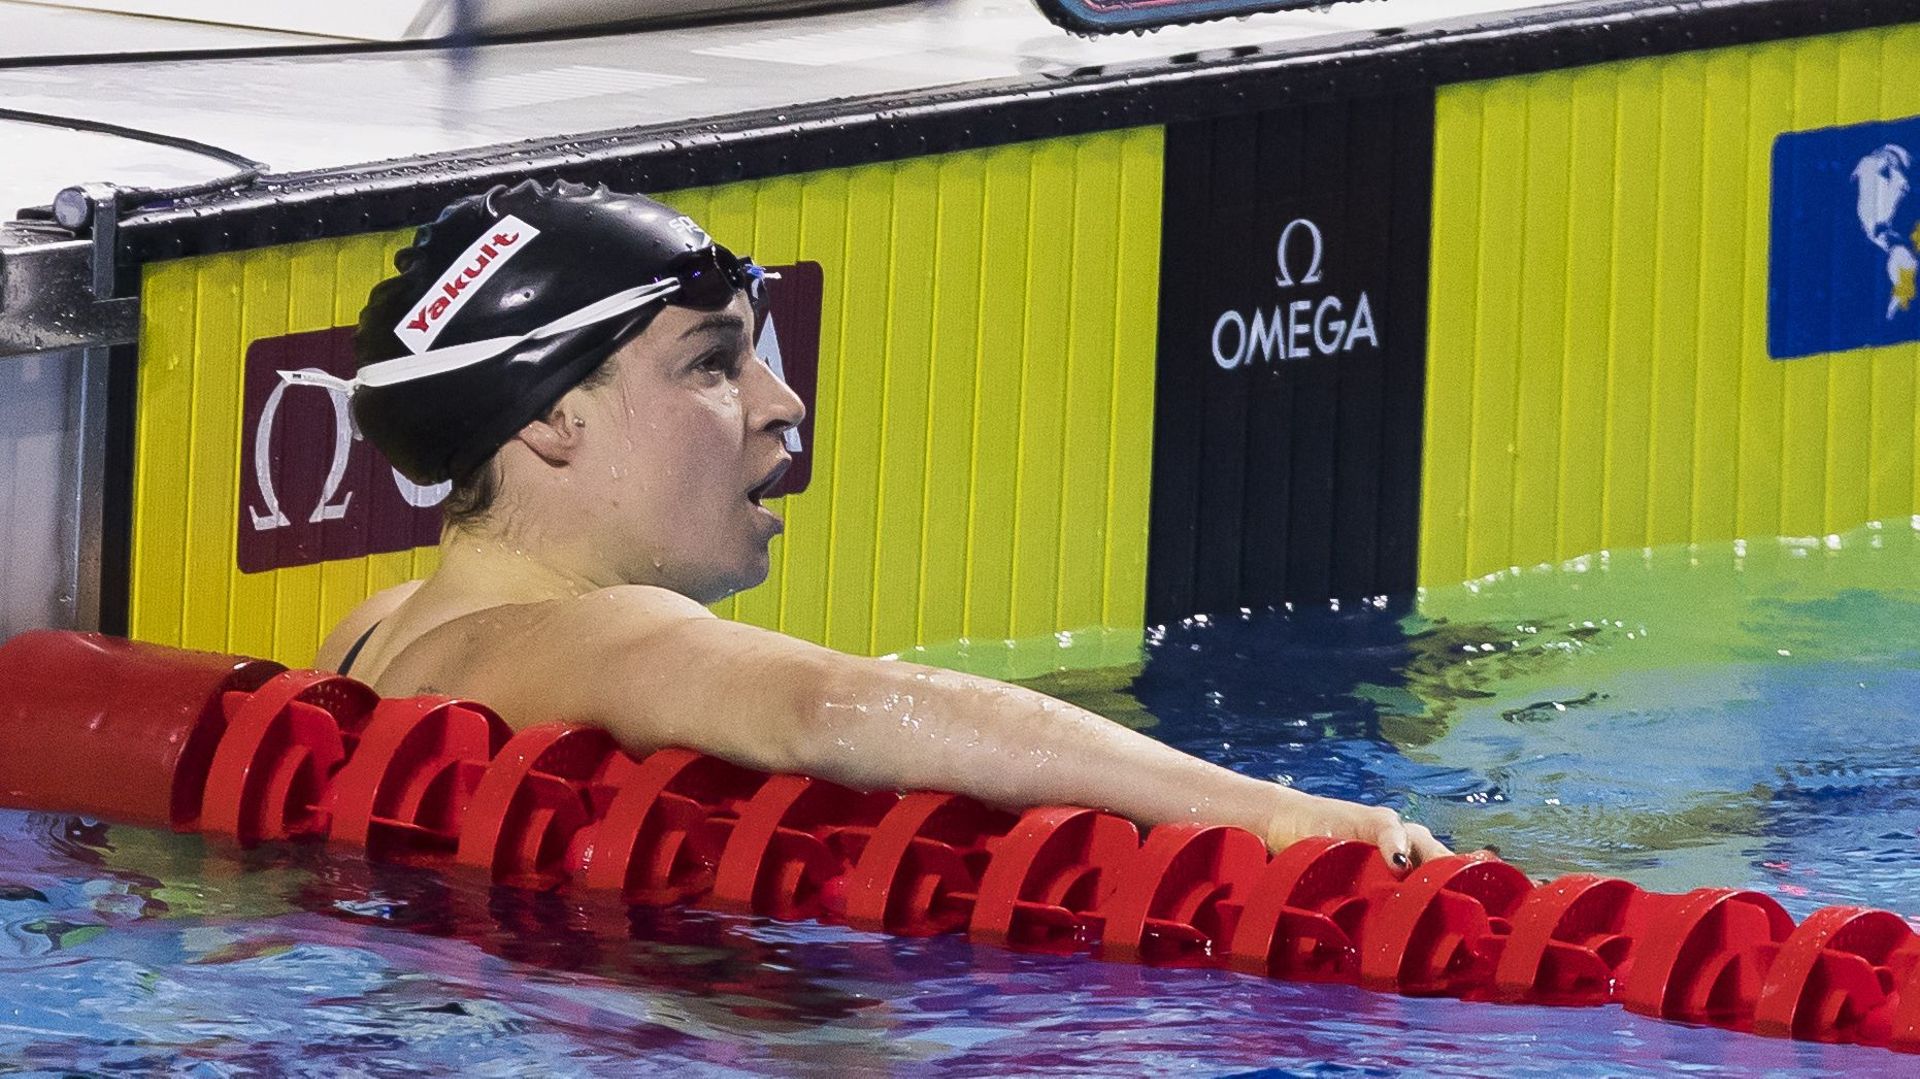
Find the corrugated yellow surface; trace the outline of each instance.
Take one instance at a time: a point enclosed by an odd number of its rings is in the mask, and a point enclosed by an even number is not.
[[[819,261],[826,277],[813,487],[784,506],[789,523],[769,583],[719,607],[725,613],[852,651],[881,653],[964,638],[1000,640],[1091,626],[1138,628],[1143,615],[1160,224],[1161,131],[1140,129],[666,195],[724,238],[748,235],[761,262]]]
[[[1906,346],[1780,362],[1766,354],[1771,151],[1778,134],[1920,114],[1920,29],[1901,28],[1682,55],[1443,88],[1437,103],[1429,374],[1419,580],[1432,586],[1601,550],[1755,536],[1826,534],[1920,508],[1914,464],[1916,347]]]
[[[240,488],[243,362],[247,348],[259,339],[353,323],[368,289],[390,271],[391,254],[411,234],[387,233],[168,263],[148,268],[144,284],[136,431],[130,626],[133,637],[157,642],[307,662],[330,627],[369,593],[430,571],[438,554],[430,549],[244,575],[235,565]]]
[[[1143,620],[1159,252],[1162,133],[1141,129],[666,194],[723,241],[765,263],[820,262],[826,279],[812,486],[780,507],[789,522],[768,583],[719,606],[722,613],[847,650],[880,653],[956,640],[1022,638],[1093,625],[1138,629]],[[406,234],[384,234],[162,264],[148,269],[141,357],[131,629],[144,639],[307,662],[336,619],[369,592],[431,569],[431,549],[250,575],[236,570],[242,357],[256,339],[350,323]]]

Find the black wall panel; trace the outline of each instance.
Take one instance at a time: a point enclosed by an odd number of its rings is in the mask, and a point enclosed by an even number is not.
[[[1167,136],[1161,306],[1147,619],[1160,623],[1196,612],[1411,591],[1414,584],[1425,350],[1434,100],[1429,90],[1311,105],[1170,126]]]

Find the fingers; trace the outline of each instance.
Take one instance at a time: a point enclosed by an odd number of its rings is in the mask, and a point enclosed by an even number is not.
[[[1396,873],[1403,873],[1414,865],[1415,852],[1410,833],[1410,827],[1391,809],[1375,808],[1367,811],[1373,823],[1373,841]]]
[[[1390,810],[1374,810],[1379,823],[1374,840],[1390,865],[1398,872],[1405,872],[1428,861],[1449,855],[1451,851],[1436,839],[1428,828],[1422,825],[1406,822]]]
[[[1413,860],[1416,865],[1451,854],[1450,849],[1436,839],[1427,827],[1416,824],[1408,824],[1407,829],[1411,843]]]
[[[1402,875],[1420,865],[1452,853],[1425,826],[1404,821],[1395,810],[1384,807],[1369,807],[1328,798],[1316,798],[1310,805],[1317,806],[1321,815],[1317,821],[1309,819],[1304,827],[1297,821],[1289,821],[1294,826],[1287,829],[1269,828],[1269,847],[1277,852],[1290,841],[1288,837],[1276,843],[1276,837],[1291,831],[1293,839],[1303,835],[1327,835],[1369,842],[1375,845],[1396,875]]]

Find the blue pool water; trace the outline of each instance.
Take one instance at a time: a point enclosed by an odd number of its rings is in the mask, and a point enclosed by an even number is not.
[[[192,1075],[629,1074],[637,1068],[706,1074],[1429,1075],[1813,1074],[1920,1071],[1920,1060],[1876,1050],[1789,1043],[1642,1019],[1617,1009],[1550,1009],[1414,999],[1205,971],[1165,970],[1005,953],[952,938],[910,941],[842,929],[686,911],[637,911],[502,890],[304,846],[237,853],[185,838],[54,815],[3,812],[0,827],[0,1061],[31,1074],[170,1070]],[[1395,803],[1466,848],[1492,843],[1535,876],[1598,870],[1664,890],[1731,884],[1769,891],[1797,915],[1840,901],[1920,912],[1920,541],[1906,524],[1817,540],[1655,551],[1511,573],[1410,600],[1291,611],[1225,612],[1150,632],[1143,664],[1042,677],[1035,683],[1224,765],[1321,793]]]

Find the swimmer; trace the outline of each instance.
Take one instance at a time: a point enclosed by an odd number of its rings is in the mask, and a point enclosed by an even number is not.
[[[653,200],[565,183],[525,184],[455,201],[394,259],[400,274],[373,289],[356,331],[357,376],[289,375],[348,391],[358,429],[416,484],[452,483],[436,572],[369,598],[330,634],[317,661],[366,681],[385,696],[446,693],[488,702],[515,728],[555,718],[605,727],[634,754],[677,745],[764,771],[808,774],[859,789],[949,790],[1010,810],[1051,803],[1107,808],[1144,826],[1188,820],[1247,828],[1277,850],[1302,837],[1329,835],[1373,842],[1400,869],[1447,852],[1427,830],[1390,810],[1317,797],[1208,763],[1095,714],[1018,686],[910,663],[857,657],[715,616],[704,606],[761,583],[769,574],[769,544],[784,525],[762,501],[790,465],[784,435],[803,420],[803,403],[753,352],[754,312],[768,285],[759,268],[716,244],[692,220]]]

